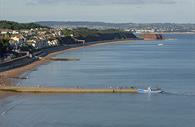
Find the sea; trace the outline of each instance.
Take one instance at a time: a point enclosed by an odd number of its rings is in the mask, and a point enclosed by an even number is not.
[[[147,41],[139,40],[106,44],[66,51],[64,53],[54,56],[58,58],[79,58],[79,61],[52,61],[39,66],[31,72],[23,74],[26,79],[17,81],[19,86],[33,86],[42,87],[46,86],[53,87],[64,87],[73,88],[77,87],[84,88],[101,88],[134,87],[144,89],[148,87],[157,88],[161,88],[164,92],[160,94],[134,94],[130,93],[124,94],[26,94],[14,94],[0,99],[0,127],[174,127],[195,127],[195,35],[167,34],[165,38],[173,38],[160,41]]]

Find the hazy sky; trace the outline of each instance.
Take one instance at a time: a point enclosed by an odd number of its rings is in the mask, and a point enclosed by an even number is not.
[[[0,0],[0,20],[10,20],[22,22],[45,21],[98,21],[122,23],[124,22],[145,23],[152,23],[157,22],[162,23],[166,22],[187,23],[195,23],[195,0]]]

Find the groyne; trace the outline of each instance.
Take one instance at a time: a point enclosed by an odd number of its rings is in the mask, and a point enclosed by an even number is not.
[[[41,58],[39,58],[43,60],[56,61],[79,61],[81,59],[77,58],[58,58],[48,57],[44,58],[45,57]]]
[[[137,93],[137,90],[132,88],[116,89],[118,88],[64,88],[48,87],[14,87],[8,86],[10,87],[6,86],[8,87],[0,87],[0,92],[6,92],[23,93],[70,93],[75,94],[73,93],[77,94],[78,92],[78,94],[87,93],[106,93],[104,94],[109,93]]]

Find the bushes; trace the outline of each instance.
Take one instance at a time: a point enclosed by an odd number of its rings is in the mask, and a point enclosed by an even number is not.
[[[16,30],[25,29],[40,28],[47,28],[49,27],[42,26],[38,24],[32,23],[20,23],[9,21],[0,21],[0,29],[9,29]]]
[[[10,47],[9,40],[7,39],[0,39],[0,52],[4,52],[8,51],[9,45]]]
[[[136,36],[130,32],[126,32],[121,30],[115,29],[109,29],[103,30],[91,29],[83,28],[79,28],[74,30],[75,34],[74,34],[76,38],[83,40],[86,40],[86,42],[97,41],[111,40],[120,39],[134,38],[135,40]]]
[[[4,53],[8,52],[10,47],[9,40],[7,39],[0,39],[0,57],[3,57]]]

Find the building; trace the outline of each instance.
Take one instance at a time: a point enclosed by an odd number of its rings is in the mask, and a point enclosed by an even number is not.
[[[17,35],[11,35],[10,40],[9,42],[13,49],[13,50],[18,51],[19,47],[23,45],[23,44],[27,42],[26,41],[27,39],[23,36],[19,34]]]

